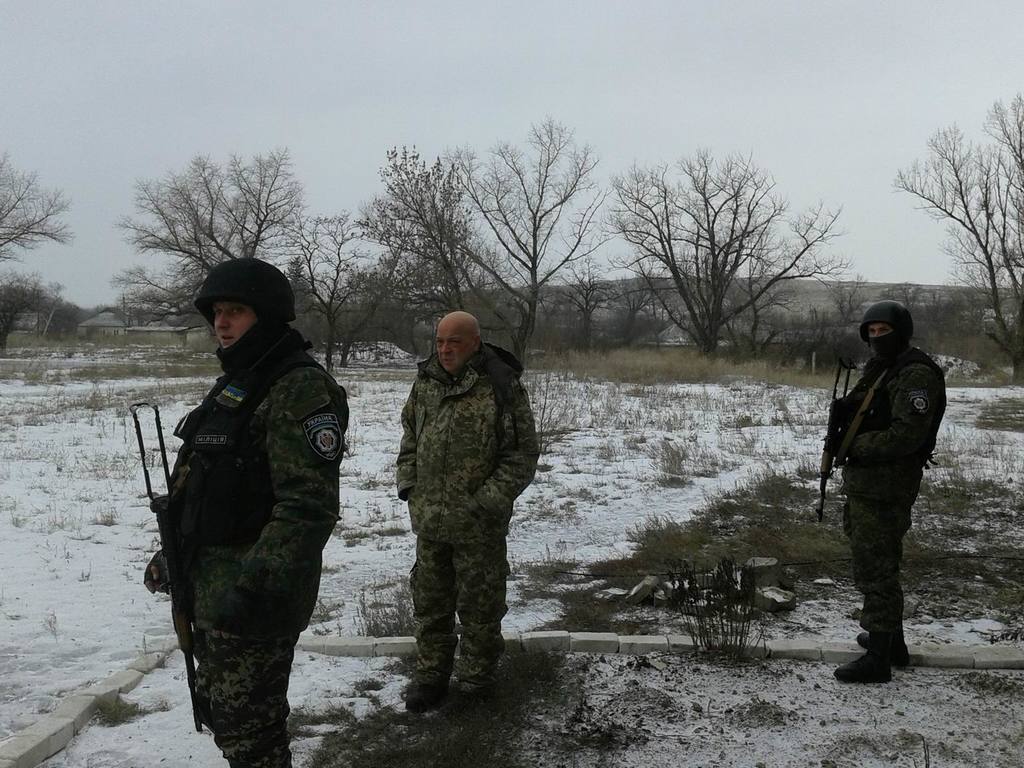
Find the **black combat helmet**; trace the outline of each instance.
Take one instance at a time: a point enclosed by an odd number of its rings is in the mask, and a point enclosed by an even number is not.
[[[272,264],[253,258],[240,258],[227,261],[214,267],[205,278],[194,301],[194,307],[213,325],[213,302],[218,301],[233,301],[252,307],[259,320],[286,323],[295,320],[295,302],[293,290],[286,276]]]
[[[868,342],[868,324],[875,322],[883,322],[889,324],[904,343],[908,343],[913,335],[913,321],[909,311],[901,303],[891,300],[884,300],[875,303],[868,307],[864,314],[859,330],[860,337],[863,341]]]

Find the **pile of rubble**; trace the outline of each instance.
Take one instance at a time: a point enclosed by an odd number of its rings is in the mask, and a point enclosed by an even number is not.
[[[760,611],[770,613],[792,610],[796,607],[796,597],[793,591],[793,579],[784,571],[776,558],[760,557],[752,557],[744,563],[743,570],[749,569],[754,581],[754,606]],[[600,599],[612,600],[621,599],[629,605],[638,605],[651,601],[654,605],[668,603],[677,586],[674,582],[656,575],[647,575],[631,589],[609,588],[595,594]]]

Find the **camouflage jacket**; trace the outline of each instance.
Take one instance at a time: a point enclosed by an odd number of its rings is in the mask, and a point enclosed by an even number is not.
[[[422,363],[402,413],[403,434],[397,464],[397,481],[399,497],[408,500],[413,531],[428,538],[454,543],[506,536],[515,498],[533,481],[540,449],[527,393],[520,380],[522,367],[510,353],[487,344],[466,365],[458,378],[453,378],[441,366],[435,355]]]
[[[851,443],[843,473],[843,490],[849,494],[875,498],[897,498],[911,503],[919,490],[928,447],[941,420],[945,407],[945,382],[940,370],[922,362],[911,362],[902,366],[879,387],[860,430]],[[878,361],[873,361],[849,396],[856,406],[881,372]]]
[[[265,457],[266,487],[270,489],[269,518],[250,542],[190,545],[187,536],[182,545],[189,552],[188,578],[192,589],[194,620],[200,629],[214,629],[226,595],[238,586],[255,597],[258,608],[246,634],[261,636],[283,636],[296,634],[306,628],[317,598],[322,564],[322,551],[337,521],[339,505],[339,466],[348,414],[345,391],[321,368],[308,366],[293,368],[274,382],[248,422],[247,438]],[[186,467],[196,454],[186,446],[176,465]],[[321,434],[324,422],[337,426],[330,435]]]

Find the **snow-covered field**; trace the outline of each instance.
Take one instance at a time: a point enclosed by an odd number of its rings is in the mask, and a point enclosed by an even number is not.
[[[147,376],[121,351],[94,358],[35,357],[0,361],[0,741],[53,708],[61,695],[122,669],[154,639],[171,633],[167,598],[150,596],[141,584],[142,569],[156,545],[156,525],[148,509],[128,404],[139,399],[159,403],[170,450],[177,450],[170,429],[204,392],[210,376]],[[767,465],[786,468],[817,461],[828,393],[752,382],[723,385],[637,385],[585,382],[554,374],[533,374],[530,384],[540,425],[560,435],[542,458],[537,480],[518,502],[509,547],[513,573],[506,629],[525,631],[557,618],[558,604],[518,599],[516,573],[523,565],[556,557],[585,563],[628,552],[627,531],[652,514],[683,520],[708,496],[741,482]],[[399,415],[413,371],[352,368],[337,375],[350,394],[350,454],[342,464],[341,519],[325,551],[325,570],[314,632],[354,634],[360,593],[404,581],[413,561],[414,544],[404,506],[394,495],[393,464],[400,436]],[[175,654],[128,697],[153,712],[113,729],[91,726],[47,766],[148,766],[158,754],[164,766],[218,764],[218,753],[209,737],[189,733],[191,726],[180,656]],[[371,676],[387,682],[375,695],[383,706],[397,705],[403,680],[385,670],[386,660],[337,659],[298,653],[291,691],[293,707],[317,708],[347,702],[357,708],[371,706],[353,685]],[[784,675],[790,696],[800,696],[798,678],[839,712],[846,701],[886,700],[889,711],[903,690],[927,722],[942,722],[944,699],[927,695],[928,686],[943,686],[943,672],[919,670],[885,691],[835,691],[828,667],[811,665]],[[949,413],[941,439],[968,446],[983,440],[972,416],[981,400],[1023,393],[1019,389],[951,389]],[[685,446],[697,473],[681,488],[659,483],[659,453],[665,443]],[[912,636],[986,643],[977,630],[996,627],[991,621],[966,620],[909,628]],[[844,613],[823,611],[817,618],[822,636],[848,639],[854,628]],[[1000,457],[1020,456],[1024,435],[999,432]],[[723,764],[747,765],[733,740],[722,744]],[[813,749],[764,758],[766,766],[814,756]],[[705,685],[730,687],[729,672],[707,673]],[[1020,707],[1005,713],[1007,728],[1022,731]],[[959,693],[948,705],[961,718],[971,711]],[[818,727],[816,718],[793,717],[786,727]],[[313,746],[308,740],[297,745],[297,766]],[[647,756],[633,765],[670,765]],[[118,364],[131,370],[131,376],[116,375]],[[101,371],[99,379],[82,372],[89,368]]]

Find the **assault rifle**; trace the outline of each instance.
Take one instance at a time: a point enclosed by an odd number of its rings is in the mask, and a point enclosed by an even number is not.
[[[828,480],[832,475],[835,458],[839,450],[844,429],[847,425],[843,405],[845,397],[848,393],[850,374],[855,366],[839,357],[829,410],[829,415],[819,471],[820,483],[819,490],[820,494],[816,507],[817,521],[822,522]],[[842,395],[838,395],[838,383],[845,371],[845,377]]]
[[[197,732],[202,732],[202,709],[197,698],[192,621],[188,603],[187,590],[177,532],[177,512],[170,503],[173,492],[158,406],[144,402],[139,402],[129,406],[134,422],[143,468],[147,494],[150,500],[150,508],[156,514],[162,552],[166,563],[167,590],[170,594],[173,626],[185,661],[187,683],[189,688],[194,722]],[[167,496],[154,495],[147,463],[146,450],[138,413],[141,408],[152,408],[167,491]]]
[[[845,464],[848,452],[869,409],[876,391],[886,378],[889,369],[884,370],[871,385],[849,423],[845,418],[849,411],[844,405],[847,393],[850,373],[856,366],[840,359],[838,365],[829,414],[829,418],[821,461],[820,472],[820,496],[816,509],[818,522],[822,522],[827,482],[832,473],[834,466],[841,466]],[[839,378],[845,369],[846,376],[842,398],[837,396]]]

